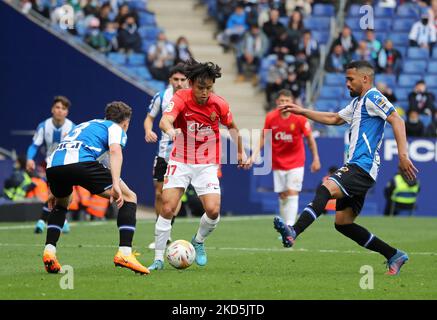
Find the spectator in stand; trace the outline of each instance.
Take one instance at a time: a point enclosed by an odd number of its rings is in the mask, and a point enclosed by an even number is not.
[[[218,29],[221,31],[225,30],[226,26],[226,23],[234,10],[234,1],[232,0],[217,0],[217,15],[216,20],[217,18]]]
[[[182,62],[183,63],[187,61],[192,59],[193,57],[191,50],[190,50],[187,38],[183,36],[180,36],[177,40],[175,46],[175,56],[174,65],[175,65]]]
[[[382,82],[378,82],[376,85],[376,87],[381,93],[382,94],[393,104],[396,102],[397,102],[397,98],[395,95],[394,91],[384,83]]]
[[[433,46],[436,42],[436,31],[435,26],[431,23],[429,23],[429,17],[427,13],[421,15],[421,20],[414,23],[411,29],[409,34],[409,38],[410,46],[417,47],[426,48],[424,49],[429,49],[431,54]]]
[[[368,49],[368,44],[367,42],[363,40],[364,41],[359,41],[357,50],[355,52],[352,56],[352,60],[363,60],[367,61],[373,65],[375,65],[375,61],[371,58],[371,52],[369,48]]]
[[[416,83],[414,90],[410,93],[408,97],[409,105],[409,110],[416,110],[420,114],[425,114],[430,115],[434,114],[435,107],[434,105],[435,101],[435,97],[433,93],[427,91],[426,83],[422,79]]]
[[[342,44],[338,44],[334,46],[333,50],[326,59],[325,68],[326,71],[332,73],[344,73],[345,71],[345,65],[349,62],[343,50]]]
[[[345,25],[342,30],[341,34],[338,37],[333,43],[331,47],[331,53],[336,45],[341,45],[343,49],[343,53],[347,58],[349,60],[351,59],[353,54],[357,48],[358,47],[358,43],[357,42],[352,34],[351,29],[347,26]]]
[[[240,82],[245,80],[244,69],[251,68],[253,73],[252,82],[256,86],[258,82],[257,76],[259,69],[260,64],[263,57],[268,52],[269,46],[269,41],[264,33],[256,23],[249,28],[251,29],[244,34],[237,56],[237,62],[238,74],[237,81]]]
[[[297,78],[302,87],[304,87],[306,81],[310,80],[312,75],[311,76],[310,68],[305,52],[306,51],[298,51],[295,56],[296,60],[294,64],[296,75],[297,73]]]
[[[279,10],[273,8],[270,12],[270,19],[263,25],[262,29],[264,33],[268,38],[271,42],[275,42],[284,31],[286,31],[286,27],[279,21]]]
[[[419,117],[419,114],[417,110],[413,109],[412,109],[407,112],[408,117],[406,122],[405,123],[406,131],[406,135],[409,137],[423,137],[425,132],[425,129],[423,124]]]
[[[295,66],[294,64],[290,66],[289,66],[286,79],[283,83],[283,89],[290,90],[292,93],[295,103],[300,103],[300,98],[302,90],[302,84],[299,80],[298,78],[298,74],[295,72],[297,71]]]
[[[295,44],[292,38],[291,38],[286,30],[285,30],[278,36],[280,37],[272,41],[271,47],[271,51],[270,52],[274,54],[281,54],[286,55],[295,53],[294,52]]]
[[[437,109],[435,112],[434,110],[434,115],[433,119],[430,124],[426,127],[425,131],[425,135],[428,137],[437,138]]]
[[[273,93],[277,92],[283,88],[283,84],[288,75],[288,66],[285,60],[283,54],[279,53],[275,64],[270,66],[268,70],[267,78],[267,82],[265,91],[266,95],[266,100],[268,104],[267,110],[271,108],[275,98]]]
[[[431,0],[431,5],[429,9],[429,17],[430,23],[432,26],[433,24],[436,29],[437,27],[437,0]]]
[[[98,17],[99,12],[99,8],[98,5],[99,5],[98,1],[94,0],[86,0],[86,3],[82,10],[85,17],[91,15]]]
[[[108,44],[108,52],[112,52],[117,51],[118,47],[117,34],[117,23],[113,22],[108,22],[110,23],[107,23],[104,32],[103,30],[103,35],[105,38]]]
[[[85,37],[84,41],[90,46],[95,49],[103,53],[107,52],[108,50],[108,43],[105,37],[101,31],[100,30],[100,22],[98,18],[94,17],[93,17],[89,23],[89,27],[90,27],[85,36]]]
[[[287,15],[286,4],[286,0],[269,0],[270,6],[273,9],[275,9],[279,11],[280,16],[285,16]]]
[[[292,38],[293,44],[293,48],[297,48],[299,43],[301,40],[304,30],[303,17],[301,12],[296,10],[297,11],[293,11],[289,18],[288,29],[289,36]],[[292,50],[292,53],[295,54],[297,50]]]
[[[106,3],[105,3],[100,7],[98,15],[98,19],[100,20],[100,30],[102,30],[102,31],[106,29],[106,25],[111,22],[109,16],[111,12],[111,6],[108,2]]]
[[[298,46],[298,50],[305,53],[307,64],[308,62],[310,79],[312,79],[319,64],[320,53],[319,50],[317,42],[313,39],[312,40],[311,31],[309,30],[305,30],[303,34],[302,40],[299,44]]]
[[[370,55],[372,60],[374,61],[373,65],[376,65],[376,61],[378,57],[378,54],[381,49],[382,46],[380,41],[376,39],[375,35],[374,30],[370,29],[367,29],[365,35],[366,33],[366,38],[367,46],[370,51]]]
[[[312,6],[313,0],[286,0],[286,9],[288,13],[298,10],[304,14],[306,16],[310,15],[312,11]]]
[[[227,51],[241,40],[242,37],[248,28],[246,21],[246,15],[243,4],[239,3],[227,21],[225,30],[217,36],[219,44],[224,48],[225,52]]]
[[[136,23],[133,15],[128,14],[125,18],[124,22],[122,24],[121,28],[119,28],[117,40],[118,42],[118,50],[122,52],[128,53],[133,52],[141,52],[142,48],[142,40],[138,32],[138,27]]]
[[[123,3],[119,8],[118,10],[118,14],[115,19],[115,23],[116,21],[119,25],[120,27],[124,22],[125,20],[128,15],[134,18],[136,24],[139,25],[138,20],[139,22],[138,12],[137,14],[136,10],[130,10],[130,9],[127,3]]]
[[[393,74],[398,76],[401,70],[402,60],[402,55],[398,50],[393,47],[393,42],[389,39],[385,41],[383,50],[382,48],[378,55],[377,63],[378,71],[387,74]]]
[[[147,64],[149,68],[150,72],[154,79],[167,82],[168,81],[170,69],[173,65],[175,58],[175,49],[172,43],[168,41],[165,34],[162,31],[158,36],[157,42],[150,47],[147,54]]]

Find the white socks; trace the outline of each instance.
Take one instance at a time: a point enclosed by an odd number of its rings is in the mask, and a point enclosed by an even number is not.
[[[208,235],[215,229],[220,219],[220,216],[216,217],[218,218],[214,220],[210,219],[205,213],[201,216],[199,228],[196,235],[195,240],[195,241],[199,243],[203,243]]]
[[[56,254],[56,247],[51,244],[47,244],[45,247],[44,251],[46,251],[50,252],[54,254]]]
[[[279,199],[280,203],[280,213],[286,224],[292,226],[295,224],[297,215],[298,213],[298,201],[299,197],[300,196],[297,195],[293,196],[288,196],[284,199]]]
[[[168,219],[164,218],[161,216],[159,216],[156,222],[155,227],[155,260],[159,260],[164,261],[164,255],[166,247],[167,241],[169,239],[171,232],[172,227],[171,223],[172,219]]]
[[[131,247],[121,246],[119,248],[119,252],[120,250],[122,254],[126,256],[131,255],[132,251],[132,248]]]

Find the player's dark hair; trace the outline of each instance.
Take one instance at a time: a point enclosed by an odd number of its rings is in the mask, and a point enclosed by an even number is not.
[[[52,106],[59,102],[68,109],[70,108],[71,104],[70,100],[67,97],[63,96],[55,96],[53,100],[53,102]]]
[[[193,82],[197,80],[198,81],[206,80],[207,79],[211,79],[214,83],[216,79],[221,77],[221,69],[218,65],[211,62],[200,63],[193,59],[191,59],[185,63],[184,67],[187,78]]]
[[[278,91],[277,95],[278,99],[280,96],[290,97],[293,98],[293,95],[291,91],[287,89],[280,89],[282,90]]]
[[[169,77],[172,77],[174,74],[179,73],[185,75],[186,75],[185,72],[184,64],[182,63],[178,63],[170,69],[170,72]]]
[[[374,70],[374,69],[372,65],[367,61],[363,60],[354,60],[356,61],[352,61],[346,65],[346,69],[352,69],[354,68],[358,70],[360,69],[367,68],[372,70],[373,72]]]
[[[120,123],[127,119],[130,119],[132,114],[132,108],[123,102],[119,101],[114,101],[106,105],[105,112],[105,118],[106,120],[110,120],[116,123]]]

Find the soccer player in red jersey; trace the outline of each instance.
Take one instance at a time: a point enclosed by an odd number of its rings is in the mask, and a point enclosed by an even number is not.
[[[305,150],[303,136],[307,139],[309,148],[312,154],[313,160],[311,167],[311,172],[316,172],[321,168],[318,152],[317,145],[312,133],[310,125],[305,117],[282,111],[277,108],[267,114],[265,121],[264,129],[261,135],[259,148],[255,149],[250,159],[245,165],[246,168],[256,161],[260,151],[264,145],[264,139],[266,134],[271,134],[266,130],[271,130],[272,144],[272,165],[274,180],[274,191],[279,194],[280,213],[287,225],[294,225],[298,211],[298,201],[303,182],[305,158]],[[293,99],[291,91],[283,89],[278,92],[278,97],[276,101],[277,106],[288,103],[292,103]]]
[[[159,125],[161,129],[174,140],[173,147],[164,180],[162,199],[162,209],[155,225],[155,262],[150,266],[150,270],[160,270],[164,268],[164,254],[167,240],[170,236],[172,226],[171,222],[180,199],[190,182],[195,189],[203,205],[205,212],[201,218],[198,230],[191,241],[196,251],[196,263],[201,266],[207,265],[207,258],[204,246],[205,239],[216,227],[219,221],[220,203],[220,187],[217,175],[220,163],[221,147],[219,127],[220,122],[230,130],[231,137],[238,147],[238,162],[240,167],[245,157],[241,139],[228,104],[224,99],[213,93],[213,86],[216,78],[221,77],[220,67],[210,62],[200,63],[193,60],[185,64],[186,74],[191,88],[178,90],[174,95],[163,115]]]

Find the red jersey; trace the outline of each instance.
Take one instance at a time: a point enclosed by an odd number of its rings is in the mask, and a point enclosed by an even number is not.
[[[175,93],[164,114],[173,116],[175,120],[173,124],[175,128],[181,128],[182,134],[176,137],[170,157],[172,160],[184,163],[195,164],[220,164],[221,144],[219,128],[220,123],[226,126],[230,125],[232,121],[232,115],[228,103],[222,98],[212,93],[205,105],[198,105],[193,97],[192,88],[179,90]]]
[[[305,151],[303,139],[303,136],[308,136],[311,132],[311,128],[309,123],[305,117],[293,114],[289,114],[288,117],[284,119],[281,115],[280,110],[276,109],[267,114],[265,121],[264,129],[272,129],[272,170],[289,170],[300,167],[303,167],[305,163]]]

